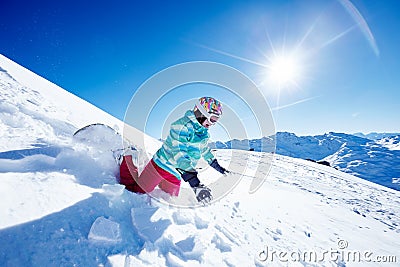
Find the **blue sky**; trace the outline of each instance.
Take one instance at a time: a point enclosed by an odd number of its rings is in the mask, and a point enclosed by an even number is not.
[[[20,1],[2,0],[0,12],[0,53],[106,111],[122,120],[130,99],[139,86],[157,72],[179,63],[198,60],[219,62],[236,68],[255,82],[264,95],[272,109],[277,131],[289,131],[301,135],[323,134],[330,131],[351,133],[360,132],[400,132],[399,106],[400,32],[400,2],[396,0],[375,1],[371,0],[245,1],[64,1]],[[180,94],[171,101],[160,101],[159,119],[167,116],[179,103],[202,94],[203,87],[191,95]],[[149,129],[151,135],[159,137],[161,130],[154,124]],[[247,110],[240,114],[245,125],[254,125],[244,119],[248,117]],[[283,73],[276,66],[279,59],[286,64]],[[224,95],[216,88],[215,95]],[[221,101],[234,101],[230,97]],[[249,137],[258,137],[256,132]]]

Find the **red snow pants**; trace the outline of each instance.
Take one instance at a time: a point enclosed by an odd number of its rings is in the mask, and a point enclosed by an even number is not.
[[[179,193],[181,180],[177,179],[174,175],[165,170],[160,167],[151,159],[139,176],[137,167],[133,163],[131,155],[125,155],[120,166],[120,179],[119,183],[125,185],[126,189],[133,192],[138,193],[148,193],[154,190],[154,188],[158,185],[159,188],[173,196],[178,196]]]

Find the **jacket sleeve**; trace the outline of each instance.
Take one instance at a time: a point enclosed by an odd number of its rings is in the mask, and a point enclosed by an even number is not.
[[[212,154],[211,149],[210,147],[206,146],[202,151],[202,156],[207,162],[209,165],[215,158],[216,157]]]
[[[188,154],[188,149],[189,143],[192,138],[193,132],[189,129],[188,125],[177,124],[171,126],[170,133],[171,141],[174,148],[174,157],[177,163],[177,168],[186,171],[194,171],[195,167],[192,162]]]

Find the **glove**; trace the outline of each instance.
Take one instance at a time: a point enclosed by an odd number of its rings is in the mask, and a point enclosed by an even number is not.
[[[184,181],[189,183],[192,188],[199,186],[200,182],[200,181],[197,176],[197,171],[185,171],[183,172],[182,172],[181,176]]]
[[[200,184],[200,181],[197,176],[198,173],[195,171],[184,171],[186,172],[182,172],[181,176],[184,181],[189,183],[192,188],[194,191],[197,201],[203,204],[204,205],[212,200],[211,190],[209,188],[202,184]]]
[[[199,186],[193,188],[197,201],[205,205],[211,201],[212,199],[211,191],[209,188],[202,184],[197,185]]]
[[[210,164],[211,168],[212,167],[219,172],[223,174],[225,174],[229,173],[229,171],[221,166],[219,164],[217,160],[218,159],[214,159]]]

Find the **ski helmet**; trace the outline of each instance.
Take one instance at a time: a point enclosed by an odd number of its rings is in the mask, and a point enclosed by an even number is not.
[[[221,103],[217,100],[211,97],[201,97],[197,102],[194,108],[194,111],[199,110],[203,116],[204,115],[208,120],[211,116],[215,116],[219,118],[222,114],[222,107]]]

